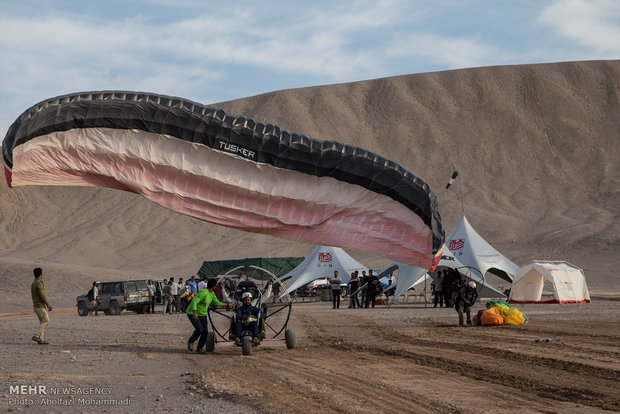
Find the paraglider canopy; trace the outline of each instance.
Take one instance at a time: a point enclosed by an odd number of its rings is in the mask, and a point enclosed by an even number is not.
[[[146,93],[114,91],[77,93],[46,100],[26,110],[11,126],[3,142],[3,156],[7,185],[81,185],[109,187],[138,193],[167,208],[210,222],[246,231],[262,233],[297,241],[353,248],[431,269],[439,259],[444,236],[435,196],[428,184],[398,164],[367,150],[333,141],[323,141],[283,130],[275,125],[262,123],[246,117],[229,114],[220,109],[178,98]]]

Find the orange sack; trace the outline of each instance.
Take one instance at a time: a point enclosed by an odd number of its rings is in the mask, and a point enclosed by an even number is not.
[[[493,308],[486,310],[482,313],[481,320],[481,325],[486,326],[501,326],[504,322],[504,318],[493,310],[496,308]]]

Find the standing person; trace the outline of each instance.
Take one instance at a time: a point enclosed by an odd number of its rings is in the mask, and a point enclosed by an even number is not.
[[[386,297],[386,300],[388,300],[390,296],[393,296],[395,292],[394,293],[394,289],[391,289],[393,282],[393,277],[392,279],[391,274],[390,272],[390,276],[388,279],[388,286],[385,290],[384,293]]]
[[[339,309],[340,301],[340,290],[341,280],[339,277],[338,271],[334,271],[334,278],[332,279],[328,279],[329,282],[331,286],[333,305],[333,309]]]
[[[368,277],[365,270],[363,271],[362,272],[362,276],[360,281],[361,285],[361,298],[362,306],[359,308],[363,307],[363,303],[364,305],[366,301],[367,290],[369,278]]]
[[[207,284],[208,277],[205,275],[203,275],[202,279],[197,285],[197,290],[198,292],[201,290],[206,288]]]
[[[350,301],[349,308],[357,308],[355,307],[362,308],[359,300],[359,294],[358,290],[360,286],[359,271],[354,271],[351,275],[351,277],[348,283],[349,289],[351,293],[350,296]]]
[[[88,292],[87,297],[91,303],[95,313],[93,314],[98,317],[98,300],[99,288],[100,284],[98,281],[94,281],[91,290]]]
[[[164,279],[163,296],[163,314],[165,314],[168,309],[169,306],[170,308],[169,314],[170,313],[172,313],[172,303],[173,297],[171,291],[171,281],[167,281],[167,283]]]
[[[42,268],[34,268],[33,271],[35,280],[31,285],[31,293],[33,304],[33,309],[38,318],[40,324],[37,332],[33,335],[32,340],[41,345],[46,345],[50,343],[44,340],[44,330],[49,324],[50,320],[48,312],[52,312],[52,307],[47,300],[46,295],[46,290],[42,278]]]
[[[452,285],[452,278],[450,274],[447,269],[443,269],[442,286],[442,293],[446,307],[450,307],[453,306],[452,297],[451,298],[452,293],[451,289]]]
[[[466,313],[467,319],[467,325],[471,325],[471,308],[474,304],[478,298],[478,294],[475,282],[470,281],[467,285],[463,286],[460,291],[456,301],[455,307],[459,315],[459,325],[463,326],[463,313]]]
[[[186,311],[188,318],[194,327],[194,331],[187,342],[187,348],[190,353],[193,349],[193,343],[198,339],[199,339],[196,351],[201,354],[205,354],[204,346],[206,342],[208,331],[208,325],[207,310],[211,303],[214,303],[218,307],[224,304],[218,300],[213,291],[217,283],[216,279],[210,279],[207,283],[206,288],[199,291],[195,297],[193,298]]]
[[[155,285],[154,285],[152,280],[149,279],[147,282],[147,286],[149,293],[150,304],[149,305],[149,313],[154,314],[155,312],[155,304],[156,290]]]
[[[183,281],[183,278],[179,278],[178,287],[178,301],[177,305],[179,309],[179,312],[185,312],[186,308],[184,304],[183,297],[187,295],[186,290],[186,285]]]
[[[170,279],[171,293],[172,297],[171,302],[170,313],[178,313],[179,312],[178,299],[178,286],[176,282],[174,281],[174,277],[171,277]],[[173,311],[174,308],[174,312]]]
[[[460,294],[461,289],[465,286],[465,282],[460,274],[457,269],[454,269],[450,271],[445,270],[443,275],[448,274],[450,278],[450,292],[451,304],[453,307],[456,303]]]
[[[443,286],[443,279],[440,271],[438,271],[437,274],[436,279],[433,281],[434,285],[434,308],[436,308],[439,301],[441,307],[445,306],[444,305]]]
[[[230,303],[235,302],[233,301],[235,300],[231,299],[224,281],[218,281],[216,287],[214,291],[216,295],[220,301]]]
[[[185,280],[185,288],[186,295],[181,299],[182,301],[182,307],[184,313],[186,311],[189,304],[193,298],[194,296],[192,293],[190,283],[190,279]]]
[[[366,294],[365,304],[364,308],[369,308],[369,305],[372,304],[372,308],[374,308],[377,295],[380,293],[380,283],[377,277],[374,275],[372,270],[369,271]]]
[[[188,293],[195,295],[197,294],[197,288],[196,277],[193,275],[192,275],[188,283],[190,287],[190,292]]]

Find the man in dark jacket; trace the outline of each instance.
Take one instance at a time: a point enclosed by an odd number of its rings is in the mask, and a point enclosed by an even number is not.
[[[374,309],[375,303],[376,298],[381,292],[381,286],[378,278],[374,275],[372,270],[369,270],[365,302],[364,305],[365,308],[369,308],[370,303]]]
[[[236,344],[240,344],[243,325],[252,332],[253,343],[257,345],[260,344],[259,335],[258,318],[265,318],[265,314],[257,307],[251,304],[253,298],[251,292],[244,292],[242,296],[242,305],[238,306],[236,310],[235,338],[234,340]]]
[[[351,275],[351,277],[348,283],[350,294],[350,301],[349,308],[357,308],[355,307],[362,308],[359,298],[359,292],[357,292],[360,286],[360,280],[358,276],[358,271],[354,271]]]
[[[474,304],[478,298],[478,294],[475,282],[471,281],[469,283],[461,288],[456,300],[455,307],[459,315],[459,325],[463,325],[463,313],[466,313],[467,317],[467,324],[471,326],[471,308]]]

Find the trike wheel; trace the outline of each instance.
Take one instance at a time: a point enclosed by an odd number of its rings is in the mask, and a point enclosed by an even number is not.
[[[251,355],[252,353],[252,339],[250,336],[246,336],[242,338],[242,354],[245,355]]]
[[[215,336],[214,332],[209,332],[207,333],[206,344],[206,351],[208,352],[212,352],[214,351],[215,343]]]
[[[287,349],[293,349],[295,346],[295,337],[293,329],[286,329],[285,332],[285,339],[287,347]]]

